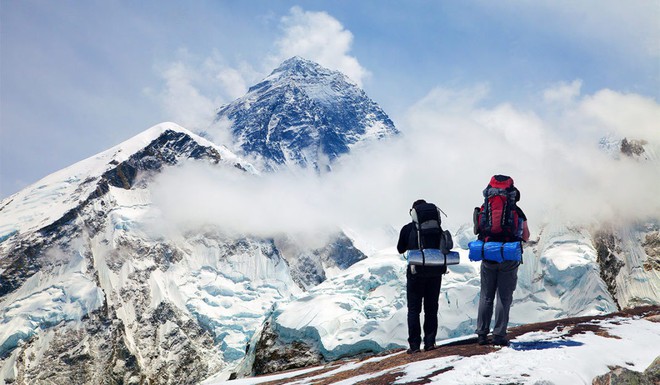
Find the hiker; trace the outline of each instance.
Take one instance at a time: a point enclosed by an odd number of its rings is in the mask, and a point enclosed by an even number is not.
[[[492,343],[499,346],[508,346],[507,329],[510,308],[517,283],[517,270],[522,261],[522,242],[526,242],[530,237],[526,216],[516,203],[520,200],[520,191],[514,186],[512,177],[504,175],[494,175],[484,191],[484,205],[475,209],[473,215],[474,231],[478,236],[478,241],[470,242],[470,260],[481,260],[480,276],[481,280],[481,288],[476,331],[479,345],[487,345],[495,297],[497,297],[497,304],[495,308],[495,320]]]
[[[420,347],[422,340],[421,334],[420,315],[423,305],[424,313],[424,321],[423,325],[424,337],[424,350],[429,351],[437,348],[435,343],[438,325],[438,319],[437,314],[439,306],[439,296],[442,276],[447,270],[446,265],[440,266],[422,266],[409,264],[406,272],[407,284],[406,282],[408,312],[407,316],[409,348],[406,352],[410,354],[420,352]],[[430,212],[434,211],[437,216],[437,231],[428,232],[423,234],[419,234],[414,220],[403,226],[400,232],[397,247],[398,253],[403,254],[409,250],[419,250],[421,241],[423,248],[436,249],[441,249],[442,230],[440,225],[439,211],[435,205],[420,198],[412,204],[411,216],[414,210]]]

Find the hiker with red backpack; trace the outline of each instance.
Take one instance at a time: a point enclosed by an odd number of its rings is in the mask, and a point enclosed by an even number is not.
[[[505,175],[494,175],[483,192],[484,204],[480,207],[475,208],[473,215],[474,231],[478,236],[478,240],[469,243],[469,259],[473,261],[481,261],[480,275],[481,281],[481,288],[476,331],[479,345],[487,345],[495,298],[497,296],[497,304],[495,308],[495,320],[492,343],[499,346],[508,346],[507,329],[510,308],[517,283],[517,270],[522,261],[522,242],[526,242],[530,235],[525,214],[516,204],[520,199],[520,192],[515,186],[512,178]]]
[[[420,352],[422,327],[420,323],[420,315],[423,307],[424,312],[423,339],[425,351],[437,349],[435,343],[438,325],[438,318],[439,298],[442,276],[447,270],[447,265],[459,263],[458,253],[451,251],[453,244],[450,233],[442,230],[440,214],[442,211],[435,205],[421,199],[414,202],[410,212],[412,218],[411,222],[401,228],[397,245],[397,249],[400,254],[406,254],[408,265],[406,273],[408,339],[410,348],[406,352],[410,354]]]

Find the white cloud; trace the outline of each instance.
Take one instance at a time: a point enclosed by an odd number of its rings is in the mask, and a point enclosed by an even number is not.
[[[241,97],[247,92],[248,88],[244,75],[237,70],[232,68],[224,68],[219,70],[216,76],[224,88],[226,92],[231,99],[235,99]]]
[[[490,174],[501,173],[512,175],[523,192],[522,207],[527,207],[537,222],[548,215],[562,215],[568,219],[584,223],[593,220],[625,220],[650,216],[660,217],[660,201],[656,198],[660,187],[658,150],[660,146],[660,105],[652,100],[638,95],[602,90],[592,95],[578,96],[579,81],[566,86],[545,91],[545,95],[562,95],[559,99],[552,97],[535,106],[533,110],[523,110],[510,103],[503,103],[491,108],[480,107],[478,98],[469,95],[485,96],[481,90],[435,90],[411,110],[405,133],[409,135],[408,141],[415,144],[430,143],[436,149],[435,154],[430,150],[410,162],[422,165],[432,162],[443,166],[441,172],[451,184],[453,193],[444,198],[466,213],[479,197],[477,182],[484,188]],[[616,159],[598,147],[599,140],[609,134],[619,139],[625,137],[646,140],[652,161],[640,161],[622,156]]]
[[[193,130],[207,126],[212,119],[215,106],[211,99],[201,94],[197,87],[194,84],[196,80],[196,72],[190,69],[182,62],[177,62],[172,64],[161,73],[165,81],[165,89],[161,92],[159,96],[162,101],[167,118],[183,126]]]
[[[569,83],[562,82],[556,85],[545,90],[543,93],[544,100],[549,103],[555,103],[563,105],[573,102],[579,96],[581,92],[582,82],[581,80],[574,80],[573,82]]]
[[[320,180],[313,173],[301,170],[297,173],[284,172],[257,176],[228,167],[210,167],[207,163],[194,162],[161,174],[151,187],[153,203],[159,208],[165,220],[159,223],[170,224],[184,230],[190,229],[195,230],[207,225],[218,226],[224,231],[233,235],[246,235],[266,237],[275,237],[283,235],[297,236],[299,239],[308,240],[311,246],[320,247],[324,245],[325,237],[337,230],[337,216],[328,214],[327,207],[332,203]]]
[[[276,42],[278,52],[273,59],[277,64],[293,56],[300,56],[318,63],[328,68],[340,71],[345,74],[355,82],[361,86],[364,79],[370,73],[359,64],[357,59],[349,54],[353,40],[353,34],[344,28],[340,22],[325,12],[319,12],[305,11],[299,7],[292,7],[288,16],[281,18],[283,34]]]
[[[596,125],[604,132],[612,132],[621,137],[627,137],[631,139],[640,139],[660,143],[660,106],[652,99],[635,94],[625,94],[605,89],[583,99],[579,105],[579,111],[592,125]]]
[[[193,131],[206,131],[213,122],[218,107],[246,94],[249,85],[264,76],[249,65],[243,61],[233,67],[227,64],[225,59],[217,52],[213,52],[207,57],[199,57],[190,53],[186,49],[182,49],[177,52],[178,59],[174,62],[168,64],[158,72],[164,82],[163,87],[158,93],[148,91],[159,100],[164,111],[166,120],[173,121]]]
[[[472,209],[483,202],[482,191],[493,174],[510,174],[522,192],[521,205],[528,215],[533,229],[549,217],[559,216],[576,224],[587,224],[600,220],[625,220],[650,216],[660,217],[658,160],[645,162],[623,157],[615,158],[598,148],[601,132],[587,128],[577,141],[572,131],[582,129],[584,122],[596,117],[606,119],[612,103],[633,113],[621,114],[611,124],[626,126],[626,119],[642,128],[657,125],[657,103],[635,95],[626,95],[603,91],[576,99],[557,111],[556,106],[539,105],[533,110],[523,110],[508,102],[489,108],[482,107],[480,102],[487,94],[487,87],[479,86],[472,89],[454,91],[437,88],[412,107],[401,128],[403,135],[341,158],[332,172],[321,176],[301,170],[254,177],[210,169],[200,165],[183,167],[174,173],[162,175],[152,196],[168,217],[163,222],[196,224],[213,223],[232,231],[270,236],[282,233],[298,234],[310,240],[339,226],[365,232],[401,226],[409,220],[408,209],[414,200],[423,198],[438,204],[450,216],[443,221],[450,231],[470,222]],[[379,247],[392,246],[394,233],[373,241]],[[658,137],[644,136],[652,148],[660,149]]]

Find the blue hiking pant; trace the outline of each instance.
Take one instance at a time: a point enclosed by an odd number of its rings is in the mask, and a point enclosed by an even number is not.
[[[411,348],[415,349],[419,348],[422,341],[421,333],[420,314],[423,307],[424,313],[424,321],[423,325],[424,333],[424,343],[427,347],[433,345],[436,339],[438,324],[439,295],[440,291],[442,276],[432,277],[419,276],[408,274],[407,281],[407,297],[408,311],[407,315],[408,331],[408,341]]]
[[[480,273],[481,281],[481,288],[478,312],[476,333],[479,335],[487,335],[490,331],[490,327],[495,297],[497,297],[497,304],[495,308],[495,324],[493,330],[493,335],[502,338],[506,337],[509,318],[509,313],[513,298],[513,293],[517,284],[517,272],[520,262],[518,261],[505,261],[501,263],[486,261],[482,261]]]

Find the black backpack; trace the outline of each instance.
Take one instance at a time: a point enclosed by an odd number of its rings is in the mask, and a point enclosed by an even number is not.
[[[431,203],[423,203],[417,205],[409,211],[415,226],[417,234],[418,246],[420,250],[429,249],[440,249],[442,253],[446,255],[453,247],[453,241],[449,231],[443,231],[441,224],[441,213],[445,215],[437,206]]]

